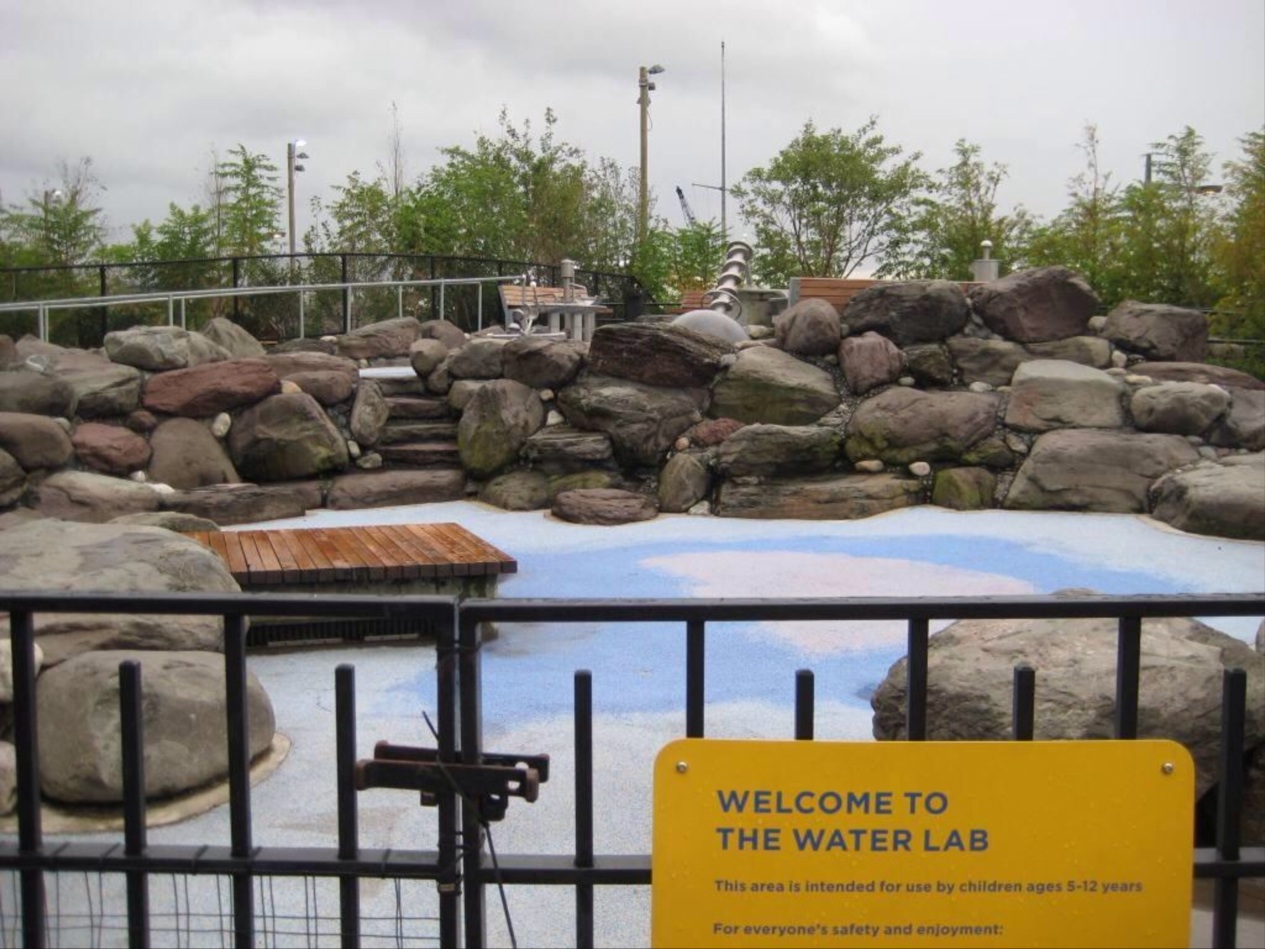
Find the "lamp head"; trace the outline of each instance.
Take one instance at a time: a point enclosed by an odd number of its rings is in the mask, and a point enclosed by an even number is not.
[[[666,70],[662,65],[656,64],[650,67],[647,71],[649,75],[653,75],[662,73]]]

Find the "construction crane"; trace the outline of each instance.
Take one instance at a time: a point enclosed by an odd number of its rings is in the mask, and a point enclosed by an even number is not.
[[[685,194],[680,186],[676,186],[676,190],[683,212],[688,224],[692,227],[696,225],[696,219],[687,201]]]

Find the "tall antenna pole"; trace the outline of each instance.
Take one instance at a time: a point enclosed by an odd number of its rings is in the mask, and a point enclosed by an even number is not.
[[[720,183],[721,197],[722,235],[724,239],[728,241],[727,213],[726,158],[726,120],[725,97],[725,43],[722,39],[721,44],[721,179]]]

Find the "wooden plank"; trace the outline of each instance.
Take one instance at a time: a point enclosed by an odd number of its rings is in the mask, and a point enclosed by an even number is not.
[[[434,530],[435,524],[407,524],[400,527],[411,536],[415,543],[433,552],[432,557],[438,561],[444,576],[470,576],[470,567],[442,536]]]
[[[355,564],[354,574],[356,580],[386,580],[386,573],[380,559],[373,550],[360,541],[360,528],[351,527],[333,530],[335,541],[350,561]]]
[[[330,582],[336,578],[336,566],[324,555],[310,529],[297,529],[292,532],[294,541],[300,545],[308,559],[312,562],[316,574],[313,582],[319,583]]]
[[[433,524],[438,534],[448,541],[470,567],[470,576],[494,575],[500,572],[500,563],[490,558],[480,549],[473,536],[461,526],[453,523]]]
[[[301,538],[292,530],[286,529],[275,531],[274,545],[280,543],[286,546],[300,571],[299,582],[307,584],[320,582],[321,570],[302,542]]]
[[[459,538],[450,536],[446,528],[452,525],[443,524],[405,525],[413,533],[424,536],[441,550],[448,560],[454,576],[473,576],[483,575],[481,566],[473,556],[466,551]]]
[[[253,584],[262,583],[263,566],[254,542],[253,532],[247,531],[245,532],[237,532],[236,536],[240,545],[249,581]]]
[[[358,535],[360,542],[373,551],[374,555],[383,566],[386,578],[392,580],[407,579],[409,564],[402,551],[383,536],[371,525],[359,527]]]
[[[241,543],[240,535],[236,532],[223,532],[226,546],[226,558],[230,572],[240,585],[249,585],[250,579],[250,572]]]
[[[278,563],[282,572],[282,582],[289,583],[296,583],[302,580],[302,569],[283,538],[280,531],[260,531],[270,548],[274,557]]]
[[[271,544],[268,531],[250,531],[263,567],[263,575],[262,582],[270,584],[283,582],[284,570]]]
[[[489,572],[508,574],[517,572],[517,561],[501,550],[480,537],[457,525],[459,531],[463,531],[467,539],[473,546],[478,556],[485,562],[496,565],[497,569]]]
[[[351,580],[353,564],[345,558],[334,541],[328,537],[328,530],[316,528],[308,531],[310,544],[317,548],[333,567],[333,579],[340,581]]]
[[[384,525],[379,529],[403,550],[412,563],[418,568],[420,577],[448,577],[453,574],[442,558],[442,552],[436,550],[433,546],[424,543],[401,525]]]

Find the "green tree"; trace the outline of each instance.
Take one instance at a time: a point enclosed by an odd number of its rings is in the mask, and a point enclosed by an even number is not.
[[[1216,335],[1255,342],[1248,345],[1239,367],[1265,379],[1265,128],[1248,134],[1242,141],[1243,159],[1226,163],[1227,193],[1233,204],[1224,233],[1214,246],[1217,280],[1221,293],[1212,322],[1212,330]]]
[[[998,213],[997,192],[1008,171],[1000,164],[985,165],[980,146],[959,138],[955,145],[956,164],[938,171],[927,194],[914,199],[915,212],[903,232],[897,235],[876,272],[877,276],[904,279],[945,279],[963,281],[973,279],[972,262],[980,257],[982,241],[992,241],[992,256],[999,261],[1002,274],[1023,262],[1034,223],[1021,206],[1009,214]]]
[[[74,166],[64,161],[59,163],[60,186],[52,187],[46,182],[43,189],[28,196],[25,208],[16,206],[5,209],[2,222],[7,244],[23,249],[17,253],[34,265],[75,265],[90,262],[102,249],[106,228],[98,202],[101,187],[93,172],[91,159],[84,157]]]
[[[267,253],[275,234],[279,232],[280,208],[283,196],[277,184],[277,168],[264,154],[253,154],[244,145],[240,144],[228,151],[229,158],[216,164],[214,172],[216,193],[222,196],[222,206],[212,207],[212,213],[222,252],[235,255],[255,255]]]
[[[130,260],[149,265],[137,268],[138,282],[144,290],[195,289],[217,285],[220,281],[216,266],[202,261],[217,255],[213,213],[196,203],[186,210],[171,202],[166,218],[155,227],[148,219],[133,227],[133,242],[130,246]]]
[[[759,248],[755,261],[758,279],[782,285],[792,275],[846,277],[870,258],[883,257],[902,230],[912,197],[926,184],[925,175],[916,168],[917,153],[901,160],[902,148],[887,144],[877,129],[876,116],[848,135],[836,128],[822,134],[809,120],[798,136],[767,165],[748,172],[734,190],[745,218],[752,225]]]

